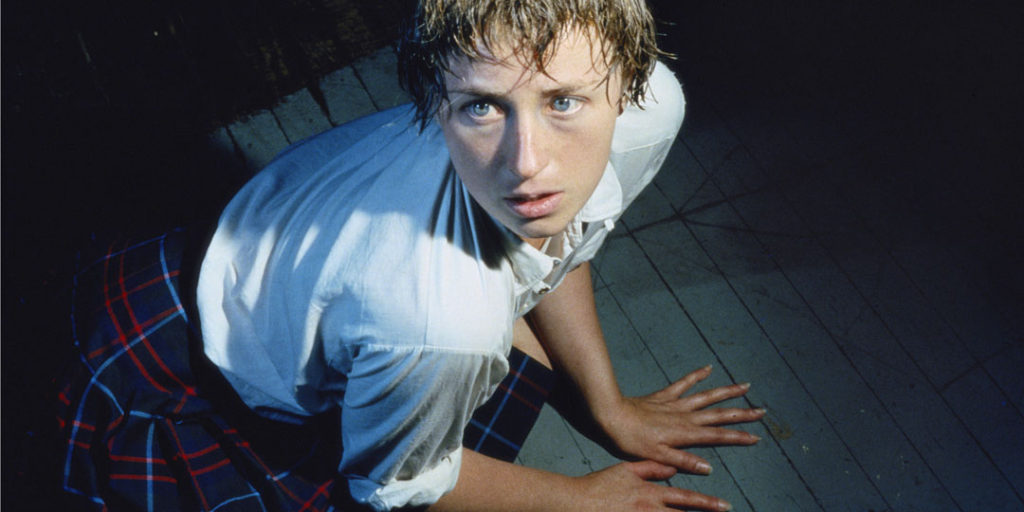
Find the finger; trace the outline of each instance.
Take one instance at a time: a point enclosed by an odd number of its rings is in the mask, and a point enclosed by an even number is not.
[[[676,446],[684,446],[688,447],[697,446],[745,445],[751,445],[757,443],[761,438],[758,436],[742,431],[715,427],[702,427],[695,430],[689,429],[684,432],[678,438],[672,439],[672,443]]]
[[[763,418],[767,411],[762,408],[751,409],[745,408],[716,408],[714,409],[708,409],[687,413],[686,418],[691,423],[701,425],[709,425],[716,426],[757,421]]]
[[[709,511],[722,512],[732,510],[732,505],[722,499],[699,493],[691,490],[668,487],[664,487],[664,501],[665,505],[684,508],[688,510],[692,509]]]
[[[644,461],[625,463],[625,466],[639,478],[650,481],[662,481],[667,480],[677,473],[676,468],[651,460],[644,460]]]
[[[667,400],[673,400],[678,398],[687,392],[697,383],[705,379],[711,374],[712,366],[709,365],[692,372],[661,390],[649,396],[654,399]]]
[[[685,398],[680,399],[680,404],[690,410],[695,410],[702,409],[714,404],[730,399],[742,396],[748,392],[750,388],[750,383],[743,383],[728,386],[724,386],[701,392]]]
[[[704,475],[709,475],[712,471],[712,467],[705,459],[686,451],[677,449],[671,446],[661,445],[655,454],[655,459],[662,464],[667,464],[681,471],[693,474]]]

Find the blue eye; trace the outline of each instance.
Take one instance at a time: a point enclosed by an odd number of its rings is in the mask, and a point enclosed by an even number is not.
[[[568,113],[576,110],[579,106],[579,100],[567,97],[558,97],[553,100],[551,105],[553,110],[560,113]]]
[[[468,114],[474,117],[485,117],[492,112],[492,107],[489,103],[482,101],[476,101],[465,106],[465,109]]]

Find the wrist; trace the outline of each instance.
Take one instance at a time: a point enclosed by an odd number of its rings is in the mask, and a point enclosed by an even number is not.
[[[594,421],[604,432],[609,434],[621,428],[623,423],[627,418],[627,414],[630,403],[628,399],[617,391],[615,393],[587,402],[590,409],[590,413]]]

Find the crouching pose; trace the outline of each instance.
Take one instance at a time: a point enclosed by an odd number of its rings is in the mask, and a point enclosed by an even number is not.
[[[415,102],[360,119],[292,146],[243,188],[223,212],[211,235],[175,232],[145,241],[113,246],[79,276],[75,315],[82,363],[65,392],[67,445],[65,489],[96,508],[238,510],[394,509],[412,507],[457,511],[729,509],[721,499],[658,484],[678,471],[707,474],[711,466],[683,448],[696,445],[753,444],[758,438],[720,425],[758,420],[763,410],[708,407],[746,392],[740,384],[687,395],[711,370],[702,368],[648,397],[624,397],[616,383],[596,314],[588,264],[623,212],[660,168],[683,120],[684,103],[678,80],[658,61],[652,17],[641,0],[422,0],[400,48],[400,74]],[[632,460],[583,477],[561,476],[511,463],[558,373],[586,407],[592,426],[608,449]]]

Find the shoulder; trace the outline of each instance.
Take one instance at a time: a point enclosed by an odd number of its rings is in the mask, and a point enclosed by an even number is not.
[[[650,79],[646,97],[641,105],[627,107],[617,120],[611,148],[610,162],[621,189],[621,210],[625,209],[652,179],[664,162],[683,122],[685,102],[681,86],[673,73],[659,61]]]
[[[649,80],[647,93],[641,105],[631,105],[623,111],[616,123],[616,131],[612,146],[612,153],[620,153],[656,144],[667,139],[674,139],[682,123],[685,110],[685,100],[680,83],[674,74],[663,63],[658,62]]]

